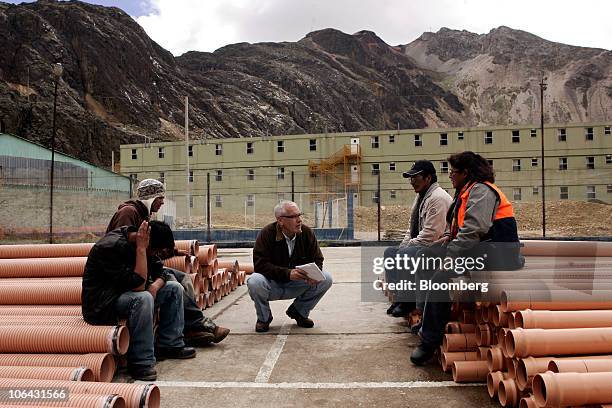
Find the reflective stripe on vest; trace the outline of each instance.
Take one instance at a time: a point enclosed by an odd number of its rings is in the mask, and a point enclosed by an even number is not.
[[[514,217],[513,208],[511,204],[502,191],[495,185],[489,182],[483,182],[488,186],[495,191],[500,201],[497,210],[492,218],[492,221],[498,220],[504,218]],[[476,183],[472,183],[464,187],[460,193],[461,204],[457,213],[457,227],[459,228],[463,227],[466,209],[469,196],[471,190]]]

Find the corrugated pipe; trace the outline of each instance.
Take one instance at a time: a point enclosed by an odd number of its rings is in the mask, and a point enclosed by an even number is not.
[[[5,408],[23,408],[44,406],[86,408],[125,408],[125,401],[121,396],[114,394],[105,395],[85,394],[69,394],[67,399],[64,401],[57,401],[59,400],[39,402],[41,401],[32,402],[32,405],[21,405],[23,404],[8,405],[2,404],[0,407]]]
[[[73,257],[87,257],[94,243],[77,243],[75,244],[36,244],[14,245],[0,245],[0,259],[17,258]]]
[[[77,257],[67,258],[32,258],[10,259],[4,259],[0,260],[0,278],[36,278],[59,277],[82,277],[87,257]]]
[[[236,259],[226,260],[222,259],[218,259],[218,268],[224,268],[232,272],[238,272],[239,270],[239,264],[237,260]]]
[[[5,366],[31,366],[52,367],[75,366],[84,366],[88,367],[92,370],[94,377],[93,381],[110,382],[114,376],[116,365],[113,355],[109,353],[90,353],[88,354],[0,354],[0,365]]]
[[[188,252],[189,254],[194,256],[198,256],[200,248],[200,245],[198,240],[177,240],[179,241],[175,241],[175,247],[176,247],[181,250]]]
[[[535,311],[528,309],[527,310],[517,311],[515,318],[515,327],[529,329],[533,328],[550,329],[575,328],[609,327],[612,323],[612,310],[567,311],[557,311],[539,310]]]
[[[521,254],[531,256],[554,256],[569,257],[573,256],[580,257],[597,257],[612,256],[612,242],[602,242],[596,241],[592,242],[586,241],[555,241],[533,240],[526,240],[522,242]]]
[[[0,366],[0,378],[34,379],[58,380],[75,381],[94,381],[94,375],[91,369],[87,367],[58,367],[14,366]]]
[[[533,380],[533,393],[536,399],[538,406],[543,407],[578,406],[586,405],[612,403],[612,387],[609,386],[612,382],[612,372],[578,373],[555,373],[548,371],[548,372],[537,374]]]
[[[505,339],[507,352],[511,356],[515,358],[547,356],[575,355],[577,350],[582,354],[608,354],[612,353],[612,327],[604,328],[562,329],[515,329],[508,332]]]
[[[0,304],[5,305],[77,305],[81,304],[81,296],[82,284],[81,280],[69,280],[72,278],[57,278],[49,280],[41,279],[28,279],[24,278],[11,283],[6,279],[0,280]]]
[[[207,307],[211,307],[214,305],[215,301],[215,297],[213,293],[213,292],[210,291],[205,293],[207,303]]]
[[[240,268],[243,272],[244,270],[247,275],[254,273],[254,267],[253,263],[242,263],[240,264]]]
[[[82,308],[80,305],[76,306],[68,306],[50,305],[42,306],[38,305],[36,306],[28,305],[12,306],[0,305],[0,316],[19,315],[34,315],[57,316],[82,316]]]
[[[192,256],[189,257],[190,269],[190,273],[199,273],[200,267],[199,261],[197,257],[192,255]]]
[[[199,252],[197,256],[201,265],[207,265],[211,264],[213,260],[217,258],[217,254],[216,245],[201,245]]]
[[[501,302],[502,310],[506,312],[511,311],[516,311],[528,309],[537,310],[595,310],[612,309],[612,290],[593,290],[588,293],[566,290],[568,291],[503,291],[501,297]]]
[[[77,326],[73,327],[59,326],[0,326],[0,353],[111,353],[117,355],[122,355],[126,353],[129,345],[129,337],[127,329],[123,326]]]
[[[11,315],[9,316],[2,316],[0,319],[0,326],[21,326],[19,325],[28,326],[32,325],[45,326],[66,326],[70,327],[79,326],[92,326],[85,322],[82,316],[47,316],[25,315],[21,316],[17,315]]]
[[[166,267],[178,270],[187,273],[191,273],[191,261],[189,256],[176,256],[165,260],[164,259],[163,263]]]
[[[117,394],[125,399],[126,408],[159,408],[160,404],[160,395],[159,388],[154,384],[103,383],[93,382],[82,382],[66,381],[44,380],[1,379],[0,380],[0,387],[5,388],[67,388],[70,395],[75,394],[95,394],[99,395],[110,394]]]

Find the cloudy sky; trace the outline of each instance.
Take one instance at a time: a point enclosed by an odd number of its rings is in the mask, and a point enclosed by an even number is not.
[[[502,25],[527,31],[549,40],[574,45],[612,49],[612,25],[609,20],[612,15],[612,1],[605,0],[357,0],[125,0],[87,0],[91,3],[120,7],[134,18],[154,40],[177,56],[189,50],[212,51],[225,45],[240,42],[297,41],[310,31],[332,27],[350,34],[364,29],[374,31],[387,43],[393,45],[409,43],[426,31],[436,31],[443,27],[469,31],[482,34]],[[16,4],[22,1],[9,1]]]

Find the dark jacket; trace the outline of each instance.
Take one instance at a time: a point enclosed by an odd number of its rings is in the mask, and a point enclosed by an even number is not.
[[[120,295],[142,285],[144,279],[134,272],[136,260],[136,246],[128,241],[128,233],[138,231],[134,226],[119,228],[107,234],[92,247],[85,266],[82,284],[82,313],[85,321],[91,324],[104,325],[116,324],[118,317],[114,307]],[[159,258],[147,258],[148,274],[148,283],[164,275],[163,266]]]
[[[319,247],[318,242],[313,232],[309,227],[302,225],[302,233],[297,235],[294,250],[290,258],[287,244],[279,226],[277,221],[268,225],[261,230],[257,237],[253,252],[254,266],[254,271],[263,275],[269,279],[281,282],[289,282],[290,271],[297,266],[313,262],[315,262],[322,271],[323,269],[323,256]]]
[[[119,205],[117,210],[110,221],[106,231],[107,233],[123,226],[134,226],[138,228],[144,221],[149,221],[150,214],[145,204],[138,200],[129,200]]]

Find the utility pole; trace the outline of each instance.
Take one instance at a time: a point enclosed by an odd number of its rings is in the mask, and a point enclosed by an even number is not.
[[[544,82],[547,78],[543,76],[540,83],[541,119],[540,123],[541,129],[541,179],[542,191],[541,195],[542,201],[542,235],[545,239],[546,235],[546,214],[545,191],[545,154],[544,131],[544,92],[547,88],[547,84]]]
[[[191,222],[190,217],[191,189],[190,182],[189,148],[189,142],[188,119],[188,96],[185,96],[185,132],[186,154],[186,163],[187,199],[186,201],[188,224],[189,226]]]
[[[52,69],[52,73],[54,77],[54,94],[53,105],[52,128],[51,151],[50,185],[49,227],[49,243],[53,245],[53,209],[54,187],[55,150],[56,136],[56,124],[57,102],[57,95],[58,83],[63,72],[63,68],[61,64],[58,63],[53,65]]]

